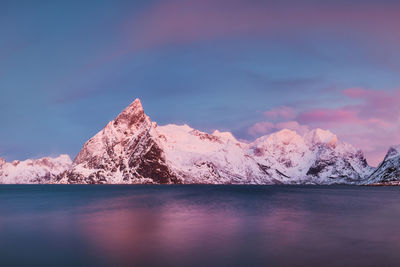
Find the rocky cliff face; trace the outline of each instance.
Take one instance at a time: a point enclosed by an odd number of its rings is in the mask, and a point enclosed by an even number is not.
[[[20,161],[6,162],[4,159],[0,158],[0,184],[36,184],[51,183],[55,181],[55,177],[62,173],[68,169],[72,166],[72,162],[68,155],[62,155],[56,158],[51,158],[47,157],[39,159],[29,159],[24,161]]]
[[[400,146],[395,147],[390,147],[384,159],[380,164],[377,169],[373,172],[366,182],[368,184],[377,184],[396,185],[400,185]]]
[[[165,156],[157,141],[158,136],[154,129],[157,127],[144,112],[140,102],[137,98],[133,103],[117,116],[117,118],[106,125],[104,129],[97,134],[86,143],[74,161],[74,166],[58,178],[59,182],[64,183],[178,183],[179,181],[176,176],[172,173],[165,161]]]
[[[210,134],[196,130],[186,125],[174,125],[158,126],[144,113],[141,102],[137,99],[101,131],[86,143],[76,158],[72,168],[57,177],[58,183],[188,183],[233,184],[274,184],[278,183],[307,184],[361,183],[372,170],[367,164],[362,152],[347,144],[339,143],[336,136],[329,132],[317,129],[302,137],[290,130],[284,130],[271,135],[262,137],[249,144],[240,142],[230,133],[216,131]]]

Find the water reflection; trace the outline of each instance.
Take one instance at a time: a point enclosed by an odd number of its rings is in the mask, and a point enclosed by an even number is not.
[[[400,218],[399,195],[396,188],[339,187],[297,187],[199,186],[15,186],[0,187],[0,265],[14,264],[72,266],[132,266],[143,265],[174,266],[178,265],[213,266],[308,266],[313,265],[336,266],[350,265],[355,266],[396,266],[400,259],[397,252],[400,248],[400,231],[397,226]]]

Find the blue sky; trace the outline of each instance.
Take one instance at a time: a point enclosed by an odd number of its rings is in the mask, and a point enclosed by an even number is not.
[[[398,110],[395,104],[389,104],[377,115],[370,111],[378,106],[371,94],[387,96],[383,101],[398,99],[400,61],[399,4],[393,1],[262,1],[223,0],[219,1],[199,0],[185,1],[0,1],[0,112],[1,116],[0,155],[8,160],[67,153],[74,157],[83,144],[136,98],[140,98],[147,114],[159,124],[185,123],[205,131],[216,129],[232,131],[237,137],[250,140],[279,129],[281,124],[297,122],[299,129],[319,127],[331,129],[339,138],[363,149],[372,162],[377,162],[384,154],[390,144],[400,143],[399,134]],[[265,112],[278,110],[287,106],[294,112],[292,117],[267,117]],[[355,88],[365,93],[353,94]]]

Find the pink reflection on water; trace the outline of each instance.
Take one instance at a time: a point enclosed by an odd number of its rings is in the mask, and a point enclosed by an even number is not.
[[[135,201],[141,201],[141,197],[130,197],[108,200],[87,206],[86,209],[95,211],[89,214],[86,213],[79,218],[78,227],[89,243],[97,249],[101,255],[106,255],[111,261],[123,263],[133,260],[138,263],[158,263],[176,257],[177,262],[190,260],[191,254],[208,246],[213,247],[217,243],[223,245],[239,231],[240,218],[227,212],[212,212],[199,205],[176,202],[170,202],[164,205],[147,208],[141,206],[133,209],[123,203]],[[218,253],[224,253],[224,248],[220,247]],[[151,260],[152,255],[157,255]]]
[[[228,262],[231,258],[240,259],[239,255],[252,255],[257,263],[274,261],[291,266],[296,260],[313,264],[323,263],[327,258],[333,259],[332,264],[340,265],[342,259],[335,257],[337,253],[350,258],[355,263],[365,263],[364,257],[368,257],[367,243],[383,248],[388,244],[384,242],[396,243],[397,237],[390,234],[388,229],[378,226],[388,224],[379,216],[368,216],[368,221],[362,220],[349,212],[331,208],[338,202],[345,206],[336,195],[317,198],[321,205],[332,209],[309,209],[310,202],[303,201],[294,195],[282,194],[268,199],[271,203],[237,201],[227,198],[215,197],[211,203],[207,198],[196,198],[173,196],[169,197],[144,194],[125,197],[102,198],[83,207],[76,218],[76,225],[92,256],[104,262],[120,265],[134,264],[139,265],[162,265],[165,261],[172,265],[185,265],[196,262],[200,265],[215,261]],[[391,255],[389,246],[383,255]],[[386,215],[381,210],[378,214]],[[227,201],[221,203],[221,198]],[[285,256],[290,251],[290,257]],[[243,257],[247,260],[252,257]]]

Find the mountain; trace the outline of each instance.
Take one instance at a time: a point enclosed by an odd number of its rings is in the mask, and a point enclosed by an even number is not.
[[[142,183],[178,183],[241,184],[322,184],[347,183],[353,184],[362,183],[373,170],[367,163],[361,151],[357,150],[348,144],[340,143],[335,135],[330,132],[319,129],[311,131],[304,136],[299,136],[295,131],[285,130],[259,138],[251,143],[240,142],[231,133],[215,131],[211,134],[199,131],[186,125],[172,125],[159,126],[146,115],[139,99],[137,99],[86,143],[75,159],[72,167],[57,177],[58,183],[117,183],[121,184]]]
[[[373,184],[400,185],[400,145],[398,146],[389,148],[389,149],[383,161],[379,165],[377,169],[373,172],[366,182],[368,184]]]
[[[0,184],[33,184],[40,183],[38,184],[49,183],[54,182],[56,176],[60,174],[71,167],[72,163],[71,158],[67,155],[61,155],[56,158],[47,157],[39,159],[30,159],[23,161],[19,161],[7,162],[2,158],[0,158]]]
[[[345,143],[339,143],[337,136],[329,131],[318,129],[312,130],[302,137],[298,135],[295,131],[285,129],[276,133],[256,139],[251,145],[256,160],[262,164],[275,170],[276,179],[286,184],[335,184],[339,183],[350,184],[356,184],[361,182],[372,172],[373,168],[369,167],[362,152]]]
[[[175,125],[157,126],[144,112],[140,100],[136,99],[133,103],[118,115],[116,119],[108,123],[105,128],[88,141],[75,159],[73,167],[59,177],[59,183],[211,183],[241,183],[266,184],[271,183],[264,171],[252,157],[246,153],[245,145],[238,141],[230,134],[216,131],[213,135],[196,130],[186,125],[181,126]]]

